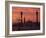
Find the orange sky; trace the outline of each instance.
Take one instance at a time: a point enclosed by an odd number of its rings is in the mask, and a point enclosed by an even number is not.
[[[38,12],[38,21],[40,21],[40,8],[36,8],[26,7],[12,7],[12,17],[13,23],[17,22],[17,19],[20,18],[20,12],[24,12],[23,13],[22,21],[25,16],[25,20],[28,21],[29,20],[33,22],[36,22],[36,9]]]

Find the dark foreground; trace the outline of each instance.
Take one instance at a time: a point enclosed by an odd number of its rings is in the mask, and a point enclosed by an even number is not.
[[[22,23],[18,22],[20,23],[16,23],[12,25],[12,31],[18,31],[29,30],[40,30],[40,22],[36,23],[38,22],[30,22]]]

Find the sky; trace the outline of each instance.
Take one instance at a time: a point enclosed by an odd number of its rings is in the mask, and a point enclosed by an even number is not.
[[[21,19],[21,17],[20,13],[23,12],[22,20],[24,21],[24,17],[25,17],[25,21],[28,21],[29,20],[33,22],[36,22],[36,11],[38,11],[38,22],[40,22],[40,8],[36,8],[28,7],[12,7],[12,21],[13,23],[17,22],[17,19]]]

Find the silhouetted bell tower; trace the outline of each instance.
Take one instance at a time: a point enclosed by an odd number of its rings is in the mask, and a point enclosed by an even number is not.
[[[38,25],[38,11],[36,9],[36,21]]]
[[[22,24],[22,20],[23,12],[21,12],[21,22]]]

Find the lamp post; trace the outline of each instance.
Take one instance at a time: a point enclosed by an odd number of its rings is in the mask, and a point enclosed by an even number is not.
[[[24,18],[24,25],[25,23],[25,16]]]

